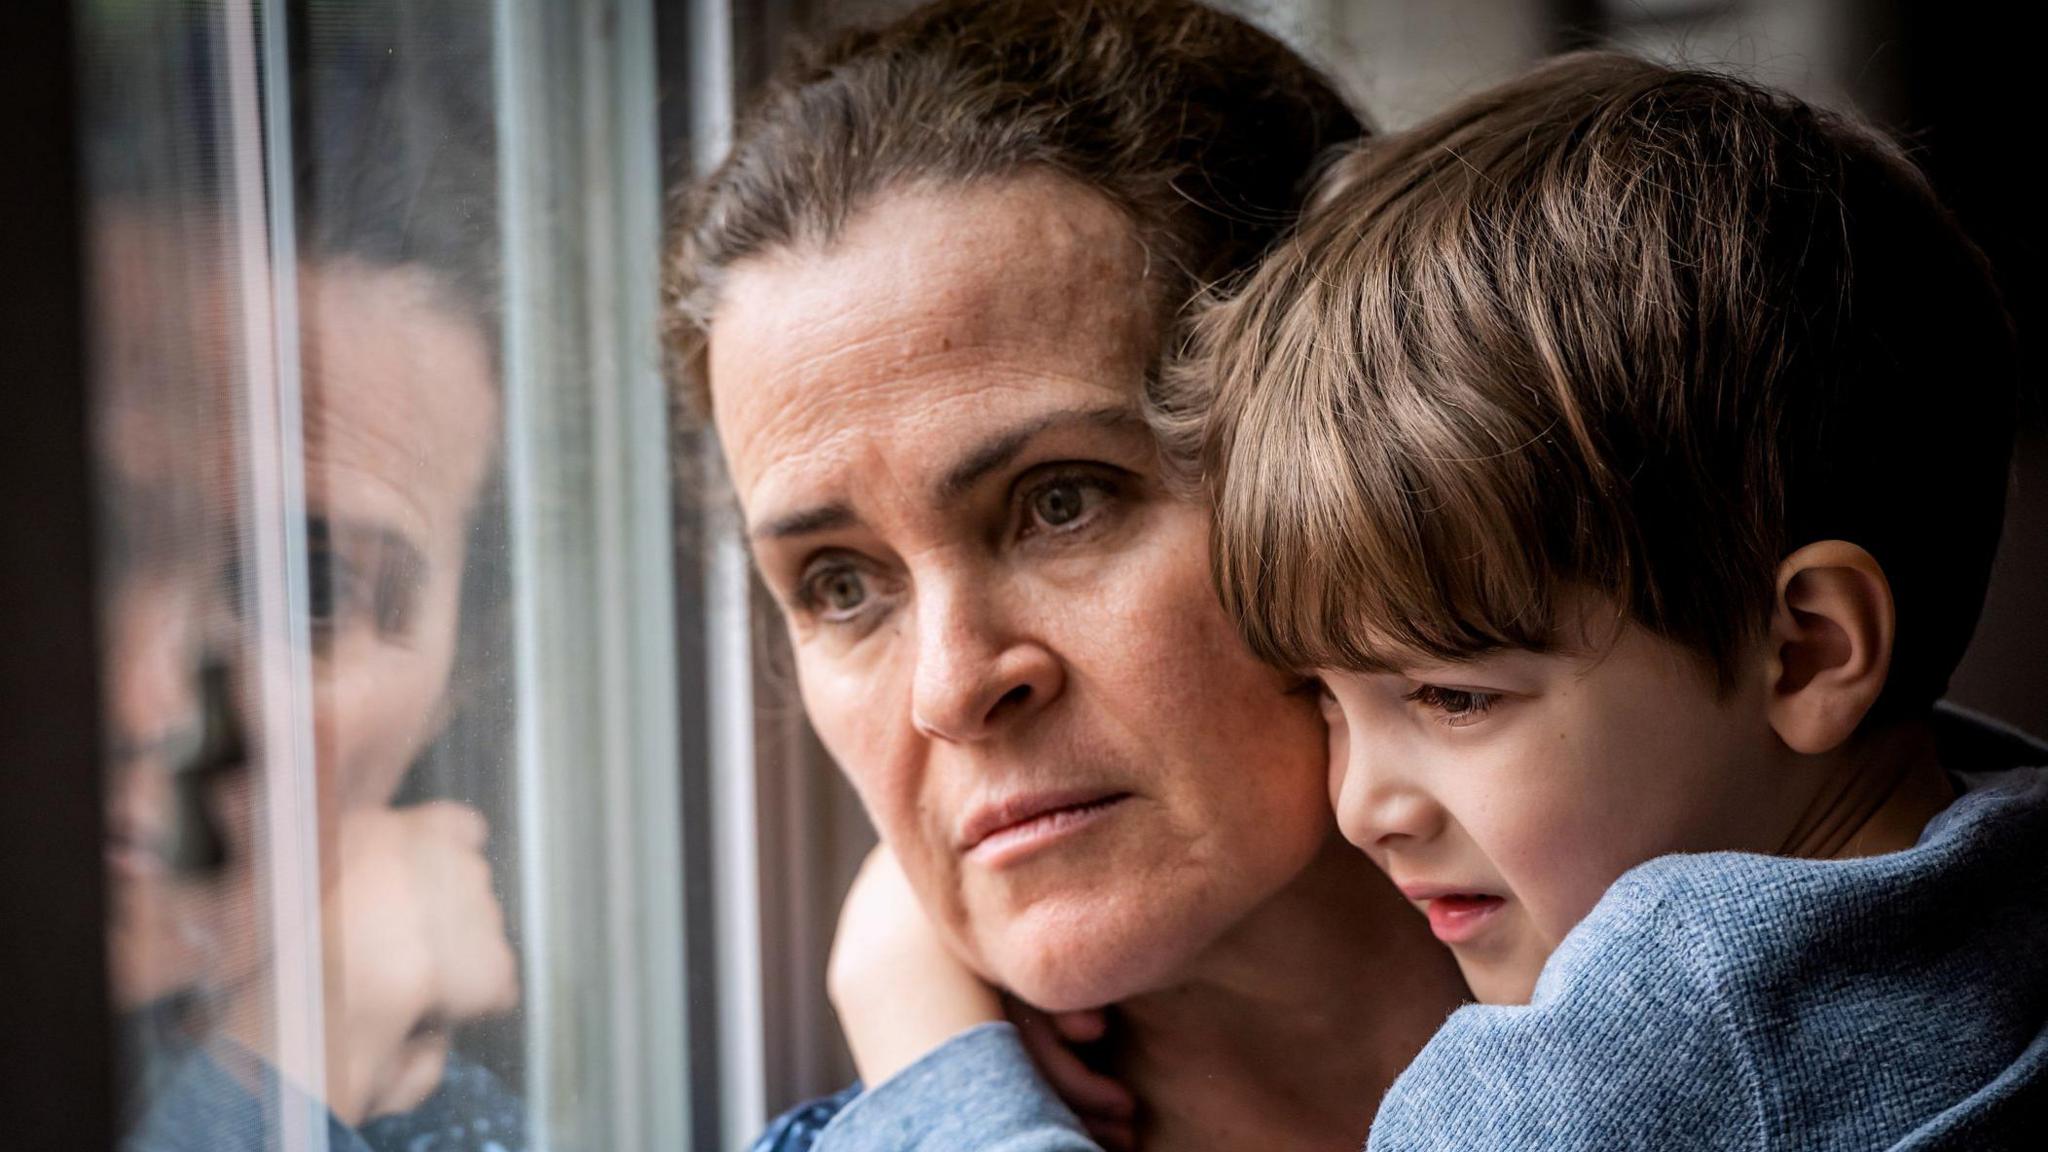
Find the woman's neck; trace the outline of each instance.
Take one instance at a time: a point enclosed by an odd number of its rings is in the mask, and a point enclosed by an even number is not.
[[[1885,726],[1856,739],[1830,758],[1811,800],[1788,835],[1782,854],[1809,859],[1847,859],[1904,850],[1916,843],[1928,822],[1954,800],[1955,790],[1940,763],[1931,727],[1924,721]]]
[[[1334,835],[1319,857],[1300,877],[1210,949],[1186,980],[1120,1004],[1116,1072],[1141,1099],[1140,1146],[1146,1152],[1175,1152],[1252,1147],[1353,1150],[1361,1145],[1382,1094],[1467,993],[1452,958],[1371,862]]]

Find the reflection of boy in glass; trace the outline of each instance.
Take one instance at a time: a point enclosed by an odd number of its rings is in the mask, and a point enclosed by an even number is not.
[[[96,224],[102,477],[111,562],[104,578],[108,703],[114,738],[109,820],[114,983],[139,1094],[130,1143],[141,1150],[262,1148],[268,1129],[269,939],[256,914],[265,864],[277,850],[321,852],[328,1083],[284,1088],[288,1101],[310,1088],[330,1110],[334,1148],[519,1148],[524,1141],[520,1108],[492,1076],[448,1053],[449,1027],[513,1007],[519,986],[483,847],[489,830],[479,812],[450,802],[393,808],[400,782],[448,722],[471,521],[490,472],[498,419],[492,336],[467,266],[445,258],[455,250],[489,253],[495,240],[476,200],[391,162],[392,125],[377,117],[339,129],[362,146],[313,155],[315,176],[299,191],[306,234],[298,276],[315,748],[319,788],[319,845],[256,846],[247,823],[264,771],[260,758],[212,789],[227,861],[213,873],[181,874],[166,858],[174,820],[168,779],[200,713],[198,667],[245,654],[235,413],[240,391],[236,281],[213,215],[109,200]]]

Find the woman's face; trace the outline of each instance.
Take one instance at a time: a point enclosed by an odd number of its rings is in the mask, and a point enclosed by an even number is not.
[[[302,271],[302,372],[314,735],[323,828],[349,809],[387,804],[413,761],[439,731],[455,644],[467,525],[491,456],[497,411],[482,332],[443,304],[422,275],[341,263]],[[222,299],[205,290],[172,299],[111,258],[104,304],[110,322],[135,311],[141,323],[117,332],[106,366],[107,419],[102,428],[102,471],[117,559],[109,580],[106,635],[108,702],[116,743],[108,793],[117,991],[125,1004],[139,1003],[184,986],[244,944],[251,861],[244,827],[260,765],[225,779],[219,806],[232,847],[227,872],[199,880],[174,877],[164,862],[171,821],[170,760],[199,720],[196,673],[202,649],[232,659],[244,652],[237,588],[240,557],[232,388],[225,334],[232,331]],[[163,367],[166,348],[191,357],[182,367]],[[122,331],[148,344],[124,349]]]
[[[344,265],[305,277],[302,292],[306,483],[314,636],[315,736],[322,773],[323,807],[344,809],[387,805],[420,752],[438,735],[447,710],[470,522],[494,453],[499,425],[491,358],[482,330],[450,308],[423,272]]]
[[[1323,732],[1312,704],[1242,648],[1211,592],[1204,510],[1167,493],[1136,402],[1155,342],[1145,254],[1122,215],[1095,193],[1055,176],[1033,176],[996,184],[894,193],[863,212],[829,248],[773,252],[735,267],[711,329],[710,371],[715,415],[757,563],[789,624],[808,713],[944,934],[981,974],[1048,1009],[1102,1004],[1181,979],[1203,951],[1303,870],[1329,838]]]

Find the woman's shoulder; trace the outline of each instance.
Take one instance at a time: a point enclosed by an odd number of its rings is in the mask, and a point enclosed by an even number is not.
[[[857,1082],[834,1094],[806,1102],[782,1114],[771,1123],[750,1147],[749,1152],[808,1152],[828,1123],[858,1095],[862,1087]]]

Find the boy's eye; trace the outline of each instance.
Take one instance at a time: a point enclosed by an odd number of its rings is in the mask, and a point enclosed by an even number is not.
[[[1440,721],[1449,727],[1461,727],[1475,722],[1486,714],[1500,698],[1501,694],[1423,684],[1406,694],[1405,699],[1438,713]]]

